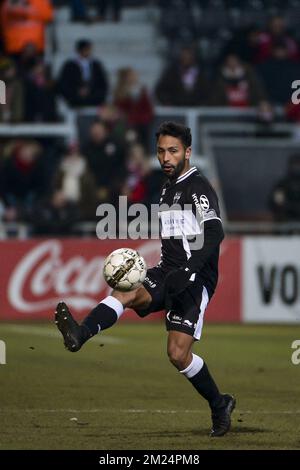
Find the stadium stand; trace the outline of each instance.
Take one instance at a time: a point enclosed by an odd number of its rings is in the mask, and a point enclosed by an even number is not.
[[[299,31],[295,27],[300,15],[300,1],[272,2],[265,0],[247,0],[240,2],[220,0],[192,2],[181,0],[163,2],[153,1],[144,2],[124,1],[117,19],[110,13],[104,18],[99,19],[96,2],[86,2],[86,15],[85,19],[75,18],[68,2],[54,1],[54,21],[47,26],[44,56],[28,45],[17,58],[7,54],[4,47],[0,60],[0,78],[7,83],[7,104],[1,108],[0,119],[1,158],[0,175],[11,155],[7,149],[22,145],[29,139],[37,140],[44,156],[46,172],[51,176],[44,187],[43,200],[48,201],[54,190],[55,182],[66,147],[78,146],[84,158],[92,127],[102,123],[105,129],[104,148],[118,148],[119,162],[125,162],[133,146],[141,142],[145,146],[152,169],[147,185],[156,189],[161,182],[154,154],[154,130],[164,119],[176,119],[190,125],[193,134],[194,161],[213,181],[219,192],[227,230],[231,232],[240,231],[265,232],[285,230],[285,225],[274,221],[269,201],[272,189],[284,172],[290,155],[295,152],[299,143],[299,105],[294,105],[287,99],[293,93],[289,86],[291,79],[299,70]],[[108,93],[103,99],[103,104],[73,110],[61,96],[59,82],[63,65],[71,58],[77,60],[73,49],[79,39],[86,39],[93,45],[93,57],[101,62],[108,79]],[[32,233],[32,219],[24,217],[24,211],[11,211],[3,185],[1,186],[1,235]],[[163,72],[179,66],[178,83],[187,96],[186,101],[161,101],[156,91]],[[283,49],[289,53],[287,75],[272,88],[272,71],[282,65],[274,63],[272,52],[274,48]],[[126,100],[121,103],[116,100],[116,90],[120,89],[120,78],[125,72],[134,77],[135,85],[127,87]],[[199,73],[204,76],[202,96],[196,107],[194,98],[189,99],[193,83],[198,83]],[[87,222],[86,216],[79,216],[76,233],[94,233],[95,223]],[[178,58],[183,48],[194,50],[196,63],[179,63]],[[147,116],[142,114],[146,101],[141,101],[141,109],[132,106],[141,90],[147,90]],[[121,194],[128,174],[124,165],[124,179],[114,191]],[[254,181],[257,186],[254,198],[248,198]],[[255,179],[258,167],[265,180],[260,182]],[[86,71],[90,67],[88,59],[79,66]],[[85,93],[86,83],[79,87]],[[97,180],[97,169],[92,176]],[[239,178],[232,177],[237,171]]]

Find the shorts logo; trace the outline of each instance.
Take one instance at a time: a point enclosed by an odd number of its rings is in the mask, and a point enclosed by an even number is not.
[[[201,209],[202,207],[203,211],[207,211],[209,208],[209,201],[207,197],[208,196],[202,195],[200,197],[200,201]]]
[[[182,319],[183,318],[177,315],[173,315],[172,318],[173,320],[177,320],[181,321]]]
[[[173,204],[179,203],[178,202],[182,194],[182,192],[176,192],[173,199]]]
[[[171,312],[173,311],[171,309],[166,315],[167,320],[171,323],[180,324],[182,323],[182,317],[179,316]]]
[[[186,325],[191,328],[193,327],[193,323],[186,319],[187,320],[184,320],[183,324]]]

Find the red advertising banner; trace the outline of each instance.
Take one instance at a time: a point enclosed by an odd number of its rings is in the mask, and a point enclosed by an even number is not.
[[[9,240],[0,242],[0,280],[0,319],[8,321],[13,320],[22,320],[53,319],[53,313],[58,302],[62,299],[67,303],[77,319],[81,319],[103,298],[109,294],[111,290],[104,280],[102,274],[103,263],[106,256],[115,249],[128,246],[137,249],[145,259],[149,268],[158,262],[160,255],[160,241],[142,240],[135,241],[129,240],[101,241],[94,239],[76,239],[49,239],[21,241],[15,241]],[[208,309],[206,316],[206,321],[222,321],[239,322],[241,317],[240,306],[240,245],[239,240],[229,240],[222,243],[222,250],[220,272],[220,283],[215,296]],[[161,318],[162,314],[151,315],[142,320],[132,311],[128,311],[121,319],[147,321]]]

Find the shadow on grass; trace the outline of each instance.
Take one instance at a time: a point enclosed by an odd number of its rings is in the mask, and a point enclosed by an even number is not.
[[[174,430],[167,430],[148,432],[143,431],[143,438],[153,438],[158,437],[161,439],[180,438],[184,438],[194,436],[201,436],[210,437],[210,428],[202,428],[204,429]],[[236,434],[254,434],[271,433],[271,430],[256,427],[244,426],[233,426],[229,434],[233,435]],[[126,436],[123,432],[109,433],[105,433],[105,437],[108,438],[122,437],[123,436],[127,438],[135,436],[140,436],[142,432],[133,432],[126,430]],[[99,434],[85,434],[85,437],[100,437]]]
[[[233,425],[229,433],[230,434],[251,434],[266,433],[270,433],[274,431],[266,429],[256,427],[244,426],[235,426]],[[200,436],[206,436],[207,434],[207,430],[200,429],[202,430],[197,430],[192,432],[192,434]]]

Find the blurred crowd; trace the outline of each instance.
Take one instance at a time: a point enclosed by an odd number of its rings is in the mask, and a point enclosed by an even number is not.
[[[74,47],[74,54],[63,65],[55,80],[51,73],[51,65],[45,62],[43,54],[45,47],[45,26],[53,20],[54,10],[49,0],[1,0],[1,15],[2,48],[0,59],[0,77],[8,84],[8,96],[7,105],[1,108],[1,122],[53,122],[59,119],[56,104],[56,97],[63,97],[71,107],[98,106],[112,101],[131,120],[143,124],[151,119],[151,107],[154,103],[169,106],[219,106],[242,107],[268,105],[271,111],[274,105],[285,106],[288,119],[300,119],[298,110],[290,110],[291,84],[294,77],[300,76],[300,46],[281,15],[273,15],[264,27],[250,26],[244,29],[235,29],[228,40],[224,40],[219,54],[213,64],[203,60],[193,34],[186,41],[169,19],[174,17],[175,4],[185,5],[186,12],[192,2],[186,1],[176,2],[168,1],[162,2],[162,18],[166,18],[168,25],[163,32],[170,44],[168,59],[154,90],[146,90],[133,70],[120,69],[117,86],[113,90],[108,80],[104,64],[93,53],[93,44],[87,39],[78,40]],[[117,10],[120,19],[121,1],[108,2],[98,1],[100,10],[106,11],[109,5]],[[86,3],[76,0],[71,3],[82,9]],[[85,18],[85,12],[78,16]],[[100,14],[99,18],[105,18],[104,14]]]
[[[83,149],[77,141],[65,146],[61,144],[49,145],[48,139],[19,139],[7,142],[1,147],[0,194],[0,218],[7,222],[25,221],[31,224],[35,234],[53,233],[70,233],[78,221],[95,221],[96,208],[99,204],[109,202],[117,205],[119,195],[128,196],[128,204],[139,203],[150,204],[156,202],[158,191],[162,183],[160,173],[155,175],[151,169],[148,157],[142,144],[133,139],[131,143],[112,134],[107,123],[101,120],[95,120],[91,126],[88,139]]]
[[[87,22],[87,23],[100,22],[104,21],[108,18],[116,22],[120,21],[121,18],[122,0],[96,0],[95,2],[91,2],[88,0],[70,0],[70,4],[72,15],[72,21]],[[92,17],[89,13],[89,7],[91,4],[95,7],[96,12]]]
[[[285,174],[282,177],[274,186],[270,198],[270,208],[273,214],[275,221],[279,222],[300,221],[300,154],[298,153],[290,156]]]
[[[148,90],[132,67],[120,68],[113,88],[101,58],[93,55],[93,45],[87,38],[79,39],[74,46],[74,54],[65,61],[56,77],[52,75],[51,65],[45,61],[45,28],[54,18],[54,6],[49,0],[0,0],[1,43],[0,56],[0,79],[6,83],[6,104],[0,106],[0,123],[51,123],[63,120],[58,110],[58,99],[63,99],[72,110],[92,106],[97,108],[97,116],[88,129],[86,141],[72,142],[67,145],[47,139],[0,139],[0,219],[9,222],[23,220],[31,222],[36,233],[68,233],[77,221],[94,219],[95,209],[100,202],[115,202],[116,195],[127,195],[130,202],[142,202],[149,204],[154,200],[161,181],[152,171],[149,162],[149,145],[154,113],[154,105],[199,107],[204,106],[217,106],[241,108],[256,107],[259,119],[270,124],[275,118],[274,108],[278,105],[282,106],[287,120],[300,123],[300,105],[291,104],[291,82],[300,76],[300,46],[281,15],[273,15],[263,27],[253,26],[233,31],[229,40],[225,40],[215,63],[207,63],[201,55],[197,46],[195,24],[190,21],[189,36],[176,27],[176,5],[183,5],[186,18],[190,17],[191,1],[172,1],[158,2],[161,9],[161,28],[170,46],[170,54],[153,90]],[[98,13],[90,18],[87,1],[73,0],[70,4],[73,21],[103,21],[108,18],[119,22],[122,17],[122,1],[94,1]]]

